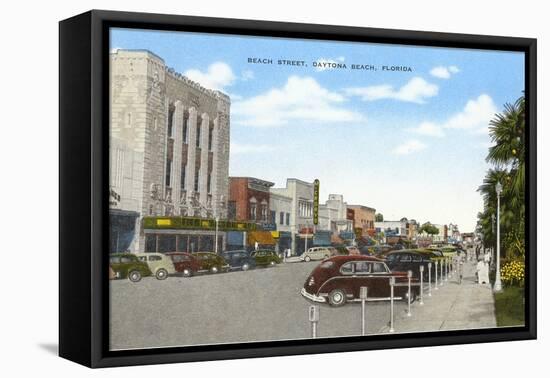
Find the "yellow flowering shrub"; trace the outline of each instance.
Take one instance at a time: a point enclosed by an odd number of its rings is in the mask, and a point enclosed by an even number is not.
[[[508,286],[523,286],[525,278],[525,265],[524,261],[514,260],[515,261],[510,261],[504,264],[501,269],[501,279],[504,284]]]

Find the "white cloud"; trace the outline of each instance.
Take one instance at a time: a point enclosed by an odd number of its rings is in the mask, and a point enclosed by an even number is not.
[[[236,77],[229,65],[223,62],[215,62],[208,67],[206,72],[203,72],[197,69],[190,69],[183,74],[190,79],[197,82],[202,86],[209,89],[218,90],[222,90],[226,87],[232,85],[236,78]]]
[[[343,63],[345,59],[343,56],[341,56],[335,59],[320,58],[314,62],[319,63],[315,68],[315,70],[319,72],[327,70],[331,70],[334,69],[333,65],[335,65]]]
[[[234,155],[241,154],[258,153],[269,152],[274,150],[274,146],[261,144],[244,144],[233,142],[231,142],[230,147],[230,153]]]
[[[280,88],[275,88],[254,97],[233,103],[232,108],[232,113],[236,118],[234,123],[251,126],[264,127],[282,126],[287,124],[306,123],[314,125],[318,123],[339,123],[357,121],[364,121],[364,117],[360,114],[346,108],[343,104],[346,100],[341,94],[330,91],[319,84],[315,79],[308,77],[290,76],[284,86]]]
[[[486,94],[481,94],[478,98],[468,101],[462,111],[451,116],[442,126],[443,128],[452,129],[463,129],[482,132],[487,130],[489,122],[494,116],[497,111],[497,109],[491,97]]]
[[[393,153],[397,155],[406,155],[423,150],[427,147],[425,144],[415,139],[412,139],[407,141],[393,149],[392,152]]]
[[[452,75],[457,73],[460,71],[458,67],[453,65],[451,66],[438,66],[433,68],[430,72],[431,75],[438,78],[443,79],[449,79]]]
[[[497,111],[497,109],[491,97],[485,94],[482,94],[476,98],[468,101],[462,110],[452,115],[445,121],[441,123],[436,123],[427,121],[423,122],[417,127],[407,129],[408,131],[422,135],[436,137],[444,137],[444,129],[452,129],[467,130],[474,134],[486,134],[489,122],[494,116]]]
[[[241,74],[241,79],[242,81],[246,81],[254,79],[255,76],[253,71],[251,70],[243,70]]]
[[[436,137],[442,137],[445,135],[441,127],[431,122],[422,122],[418,127],[409,129],[409,131],[410,131],[417,134]]]
[[[393,99],[401,101],[417,103],[425,103],[425,99],[438,95],[438,86],[428,82],[422,78],[418,77],[414,77],[404,85],[397,89],[392,86],[387,84],[374,86],[362,87],[348,88],[345,92],[347,95],[360,96],[363,101],[372,101],[384,99]]]

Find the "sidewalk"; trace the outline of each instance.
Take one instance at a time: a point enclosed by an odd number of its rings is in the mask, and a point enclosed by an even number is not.
[[[418,298],[411,306],[411,317],[402,311],[396,312],[394,320],[394,329],[396,333],[435,331],[496,327],[496,320],[494,310],[494,299],[491,286],[477,284],[475,280],[476,266],[474,262],[467,262],[463,265],[464,273],[462,284],[459,284],[455,274],[435,291],[432,283],[432,296],[428,297],[428,285],[425,283],[424,298],[424,304],[420,305]],[[385,333],[389,332],[389,326],[383,326],[378,333]]]

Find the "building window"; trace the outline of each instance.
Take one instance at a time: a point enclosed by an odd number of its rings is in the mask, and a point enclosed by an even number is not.
[[[186,164],[182,164],[181,172],[180,185],[181,191],[184,191],[185,189],[186,171]]]
[[[172,103],[169,107],[168,120],[167,131],[167,135],[168,137],[172,137],[173,136],[172,131],[173,133],[173,119],[175,111],[175,107]]]
[[[257,207],[256,203],[251,203],[250,206],[250,220],[256,220],[257,211]]]
[[[209,128],[208,141],[208,150],[211,151],[212,151],[213,139],[213,134],[214,126],[211,124]]]
[[[199,185],[200,169],[198,169],[195,171],[194,184],[194,191],[197,192],[199,191]]]
[[[201,129],[202,119],[203,118],[199,117],[197,119],[196,139],[196,146],[197,148],[200,147]]]
[[[126,122],[126,127],[131,127],[132,118],[132,114],[131,113],[127,113]]]
[[[266,201],[262,201],[261,206],[261,219],[263,222],[267,222],[268,212],[267,203],[264,202]]]
[[[207,193],[211,194],[211,184],[212,174],[210,173],[208,173],[207,180]]]
[[[273,224],[277,223],[276,222],[276,213],[275,211],[271,211],[270,214],[271,221],[269,221]]]
[[[280,220],[279,218],[280,222],[279,222],[282,226],[284,223],[284,212],[280,212]]]
[[[286,224],[287,226],[290,225],[290,213],[286,213]]]
[[[183,121],[182,133],[183,143],[188,143],[188,132],[189,120],[189,116],[190,115],[186,114]]]
[[[166,170],[165,181],[165,185],[166,187],[170,187],[171,179],[171,172],[172,162],[169,158],[166,162]]]
[[[253,196],[249,201],[249,219],[252,220],[256,220],[257,218],[257,202],[255,198]]]

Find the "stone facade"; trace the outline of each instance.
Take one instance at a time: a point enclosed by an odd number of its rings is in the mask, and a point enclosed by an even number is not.
[[[230,98],[221,92],[207,89],[167,67],[162,59],[149,51],[141,50],[118,50],[110,55],[111,105],[110,111],[111,159],[110,186],[121,197],[117,205],[119,209],[139,212],[140,216],[172,216],[227,217],[230,122]],[[143,232],[140,232],[140,239],[136,238],[132,250],[143,251]]]

